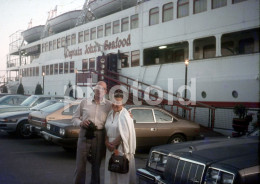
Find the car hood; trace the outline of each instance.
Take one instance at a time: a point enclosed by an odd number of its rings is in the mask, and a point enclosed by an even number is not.
[[[6,118],[14,116],[28,116],[28,114],[32,111],[19,111],[15,112],[8,112],[2,113],[0,114],[0,118]]]
[[[29,110],[30,107],[24,106],[1,106],[0,109],[0,113],[8,112],[12,112],[19,111]]]
[[[42,111],[32,111],[30,114],[30,115],[32,118],[33,120],[34,116],[36,118],[44,118],[50,114],[52,113],[47,112],[49,113]]]
[[[48,121],[49,124],[57,126],[62,128],[72,126],[74,126],[72,122],[72,119],[61,119],[63,120],[58,120]]]

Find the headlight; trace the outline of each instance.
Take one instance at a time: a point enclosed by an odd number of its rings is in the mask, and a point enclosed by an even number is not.
[[[59,131],[60,135],[63,136],[65,135],[65,129],[61,128]]]
[[[2,118],[1,117],[0,122],[7,123],[9,122],[12,123],[16,122],[18,120],[14,119]]]
[[[48,123],[46,127],[48,131],[49,130],[51,129],[51,125],[49,124]]]
[[[234,179],[234,174],[230,173],[229,172],[218,169],[213,168],[209,168],[206,174],[206,176],[204,184],[232,184]]]
[[[165,169],[166,164],[167,162],[168,156],[166,154],[154,151],[153,151],[149,159],[148,165],[149,167],[163,172]]]

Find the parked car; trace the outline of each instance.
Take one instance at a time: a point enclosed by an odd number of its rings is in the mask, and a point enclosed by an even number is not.
[[[28,116],[31,111],[38,111],[43,108],[51,105],[59,101],[57,100],[47,100],[33,107],[29,110],[25,111],[9,112],[3,113],[0,114],[0,130],[3,130],[10,134],[15,134],[20,137],[27,138],[31,136],[31,135],[30,131],[26,128],[26,126],[28,123]]]
[[[0,113],[8,112],[21,111],[28,110],[32,107],[43,102],[47,100],[54,99],[66,99],[73,100],[73,98],[69,97],[60,96],[52,95],[31,95],[31,96],[25,99],[20,105],[16,106],[8,106],[6,105],[0,106]]]
[[[139,148],[144,147],[150,147],[163,144],[170,143],[176,143],[194,139],[199,136],[200,130],[200,126],[196,123],[181,119],[177,118],[173,115],[160,108],[149,106],[125,106],[131,112],[133,116],[137,139],[137,145]],[[48,121],[46,130],[42,132],[45,135],[53,142],[58,144],[66,148],[76,148],[77,144],[77,140],[79,131],[79,127],[76,127],[72,125],[71,118],[67,120],[62,120]]]
[[[149,156],[145,168],[137,169],[138,180],[140,184],[179,184],[183,183],[218,184],[255,184],[259,183],[260,179],[259,152],[258,148],[259,144],[259,130],[258,130],[258,135],[236,138],[217,138],[170,145],[166,145],[155,147],[150,150]]]
[[[28,96],[20,95],[7,95],[0,98],[0,105],[7,105],[11,106],[16,105],[20,105],[27,97],[28,99]]]
[[[13,95],[10,93],[0,93],[0,98],[7,95]]]
[[[71,119],[72,117],[73,111],[74,113],[76,109],[80,102],[78,101],[60,101],[62,102],[58,102],[52,105],[42,109],[39,111],[31,112],[28,117],[29,126],[31,133],[39,135],[45,137],[48,141],[48,138],[42,134],[42,131],[46,128],[47,122],[51,121],[52,120]]]

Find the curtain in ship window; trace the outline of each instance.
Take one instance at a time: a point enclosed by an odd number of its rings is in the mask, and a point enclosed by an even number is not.
[[[71,36],[70,35],[66,37],[66,46],[70,46],[71,44]]]
[[[53,50],[56,50],[57,48],[56,40],[53,40]]]
[[[49,51],[49,46],[48,42],[46,43],[45,44],[45,51]]]
[[[61,38],[57,39],[57,48],[60,48],[61,46],[61,39],[59,39]]]
[[[89,30],[85,30],[84,33],[84,42],[89,41]]]
[[[87,59],[83,59],[82,62],[82,70],[88,70],[88,60]]]
[[[54,74],[57,75],[58,73],[58,64],[55,64],[54,67]]]
[[[132,51],[131,54],[131,67],[138,66],[139,66],[140,56],[140,51],[138,50],[136,51]]]
[[[39,76],[39,67],[36,67],[36,76]]]
[[[232,2],[233,4],[245,1],[247,0],[232,0]]]
[[[49,50],[51,51],[53,49],[52,45],[52,41],[50,41],[49,44]]]
[[[103,37],[103,25],[99,26],[97,28],[97,38],[99,38]]]
[[[159,23],[159,8],[157,7],[152,9],[151,9],[149,13],[149,25],[154,25]]]
[[[121,32],[128,31],[129,29],[129,18],[127,17],[122,19],[121,20]]]
[[[91,70],[95,70],[95,58],[90,58],[89,61],[89,69]]]
[[[59,74],[63,74],[63,63],[59,63]]]
[[[169,21],[173,19],[173,3],[170,3],[163,5],[163,22]]]
[[[61,42],[61,46],[64,47],[65,45],[65,39],[66,41],[65,37],[62,37]]]
[[[120,23],[119,25],[119,20],[115,21],[113,23],[113,34],[119,33],[119,29]]]
[[[105,23],[105,36],[107,36],[111,35],[111,23],[107,23],[106,25]]]
[[[121,61],[121,68],[124,68],[129,67],[129,52],[124,52],[126,53],[122,53],[120,57]]]
[[[71,37],[71,45],[77,44],[76,43],[76,34],[72,34]]]
[[[184,17],[189,15],[189,0],[178,0],[178,5],[177,12],[178,10],[178,15],[177,17],[179,18]]]
[[[194,0],[194,14],[206,11],[207,9],[207,0]]]
[[[207,45],[203,47],[203,58],[212,58],[216,56],[216,49],[215,45]]]
[[[96,28],[91,28],[91,40],[97,39],[96,38]]]
[[[46,75],[49,75],[49,65],[47,65],[46,68]]]
[[[84,39],[83,35],[83,31],[82,31],[78,33],[78,43],[82,43]]]
[[[227,0],[212,0],[212,9],[213,9],[225,6],[227,5]]]
[[[139,28],[138,27],[138,14],[134,14],[136,15],[132,15],[131,18],[131,29]]]
[[[74,61],[71,61],[70,64],[70,73],[74,73],[75,72],[74,69]]]
[[[53,65],[54,64],[50,65],[50,75],[53,75]]]
[[[68,62],[65,62],[64,65],[64,74],[67,74],[68,73],[68,69],[69,65]]]
[[[45,52],[45,44],[42,44],[42,52]]]

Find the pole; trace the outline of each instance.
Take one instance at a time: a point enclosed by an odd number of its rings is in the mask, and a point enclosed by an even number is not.
[[[188,68],[189,60],[185,60],[185,84],[184,99],[185,103],[186,102],[187,94],[187,76]],[[183,112],[183,116],[185,119],[186,115],[186,109],[184,109]],[[185,104],[186,106],[186,103]]]
[[[44,74],[43,76],[43,95],[44,93]]]

